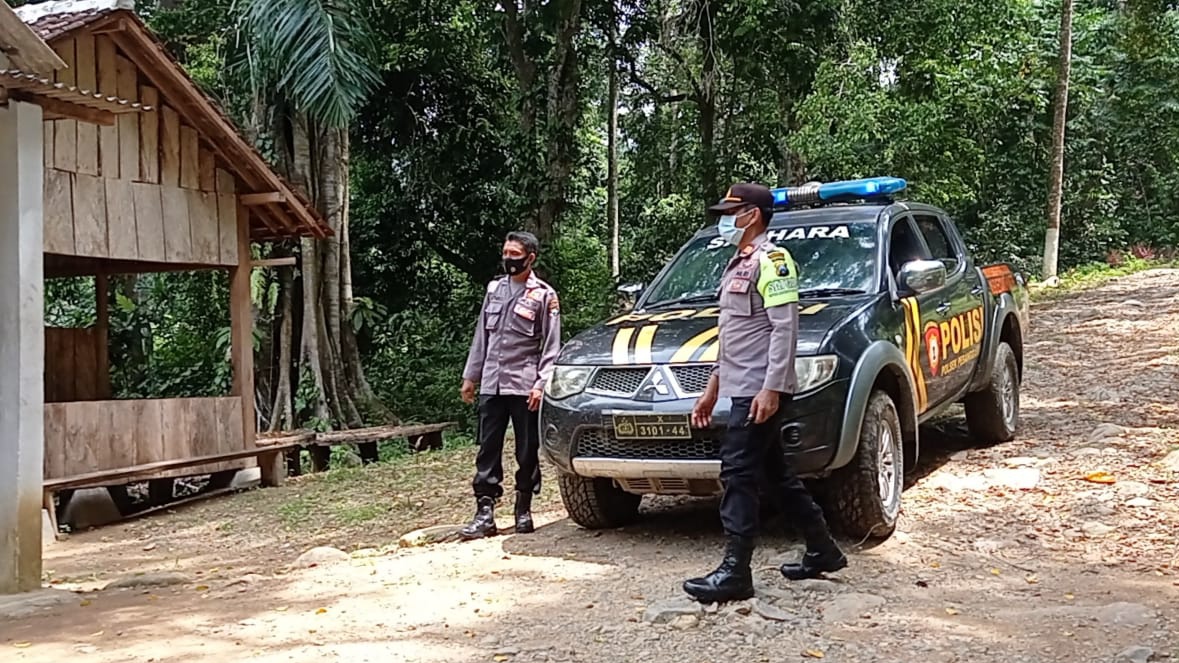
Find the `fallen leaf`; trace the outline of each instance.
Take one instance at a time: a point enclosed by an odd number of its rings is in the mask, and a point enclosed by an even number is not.
[[[92,604],[92,601],[88,599],[83,599],[85,600],[80,601],[80,607],[86,607]]]
[[[288,606],[279,606],[281,607],[276,607],[275,610],[280,612],[284,612],[288,610]]]
[[[1097,472],[1093,472],[1085,475],[1084,480],[1095,483],[1104,484],[1112,484],[1116,482],[1116,479],[1108,473],[1103,471],[1099,471]]]
[[[1029,584],[1036,584],[1038,583],[1038,579],[1034,574],[1026,577],[1025,576],[1025,581]]]
[[[157,544],[153,542],[143,546],[142,550],[145,551],[150,551],[156,548]]]
[[[27,648],[31,646],[31,642],[24,641],[26,642],[16,642],[12,645],[16,648]]]
[[[958,610],[954,608],[950,607],[948,607],[944,609],[946,613],[951,616],[960,614]]]
[[[90,635],[89,637],[99,637],[103,635],[105,631],[101,630],[91,634]]]
[[[328,609],[320,607],[322,608],[318,608],[315,612],[315,614],[324,614],[328,611],[326,610]]]
[[[1001,574],[1001,573],[1000,569],[996,568],[991,568],[993,569],[990,569],[991,574],[997,576]]]
[[[1066,593],[1064,596],[1065,599],[1070,601],[1074,599],[1075,597],[1074,595],[1070,593]]]
[[[936,568],[934,569],[940,568],[940,563],[937,561],[935,561],[930,564],[931,569],[932,568]]]
[[[201,592],[205,592],[210,588],[206,585],[199,585],[195,587],[195,591]]]
[[[808,649],[803,652],[804,656],[811,658],[821,659],[825,657],[825,653],[821,650],[815,649]]]
[[[493,657],[494,661],[502,663],[503,661],[507,661],[510,657],[507,656],[502,654],[498,654]]]

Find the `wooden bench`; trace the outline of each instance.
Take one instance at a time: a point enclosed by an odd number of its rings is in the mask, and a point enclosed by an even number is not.
[[[267,444],[237,451],[173,460],[162,461],[47,480],[43,484],[43,507],[47,509],[54,532],[58,531],[58,519],[57,508],[54,503],[54,495],[59,492],[117,483],[129,483],[137,480],[151,479],[163,471],[256,457],[261,471],[261,481],[263,486],[277,486],[282,484],[285,478],[284,452],[301,447],[305,440],[315,438],[311,435],[294,435],[269,439]]]
[[[278,437],[259,436],[256,443],[261,446],[271,444],[271,440],[289,441],[298,438],[299,447],[311,450],[312,472],[326,471],[329,467],[330,447],[345,444],[358,444],[362,463],[369,464],[377,461],[377,442],[383,440],[405,438],[410,450],[416,452],[441,449],[443,445],[443,432],[458,425],[456,421],[431,424],[394,425],[316,433],[304,430]],[[293,470],[298,468],[297,448],[295,449],[296,456],[288,459]]]

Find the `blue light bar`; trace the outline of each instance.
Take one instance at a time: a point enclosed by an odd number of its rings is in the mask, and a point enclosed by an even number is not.
[[[782,207],[794,204],[815,204],[819,203],[869,199],[889,196],[905,189],[907,184],[904,179],[892,177],[877,177],[864,179],[805,185],[800,187],[785,187],[772,190],[776,207]]]

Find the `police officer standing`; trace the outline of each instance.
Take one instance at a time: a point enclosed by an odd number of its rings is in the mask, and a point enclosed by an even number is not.
[[[532,273],[539,251],[538,239],[528,232],[512,232],[507,235],[502,251],[503,267],[507,275],[496,278],[488,286],[463,375],[461,395],[466,403],[475,403],[478,384],[478,449],[473,487],[477,505],[474,519],[460,532],[463,538],[472,539],[496,535],[494,506],[503,493],[503,445],[509,419],[514,430],[518,470],[516,474],[515,532],[528,534],[534,530],[530,509],[532,496],[540,491],[538,411],[545,383],[552,372],[560,346],[560,317],[558,297],[554,289]]]
[[[797,383],[794,368],[799,315],[796,265],[787,251],[767,241],[766,232],[773,207],[773,197],[768,188],[755,184],[736,184],[710,212],[720,215],[718,226],[721,235],[737,248],[721,279],[718,360],[705,391],[694,406],[691,417],[694,428],[708,429],[718,396],[731,397],[732,406],[720,450],[723,493],[719,513],[728,539],[722,563],[708,575],[684,581],[683,590],[704,603],[748,599],[754,594],[750,563],[759,527],[758,474],[769,471],[769,489],[776,492],[787,515],[794,517],[806,540],[806,552],[800,562],[784,564],[780,570],[787,579],[809,578],[846,567],[847,561],[830,534],[823,513],[796,474],[785,462],[781,445],[782,407],[789,403]]]

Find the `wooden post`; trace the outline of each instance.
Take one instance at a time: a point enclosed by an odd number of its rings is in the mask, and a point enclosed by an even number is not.
[[[253,358],[253,321],[251,295],[251,257],[249,233],[249,209],[239,203],[237,207],[237,263],[230,271],[231,350],[233,375],[232,394],[240,398],[242,413],[242,434],[243,448],[253,448],[256,439],[254,393]],[[259,466],[262,472],[262,483],[266,486],[281,485],[284,472],[273,472],[275,463],[263,456],[259,456]]]
[[[41,581],[44,433],[44,410],[43,229],[43,136],[41,107],[12,100],[0,110],[0,340],[0,444],[0,594],[39,589]]]

